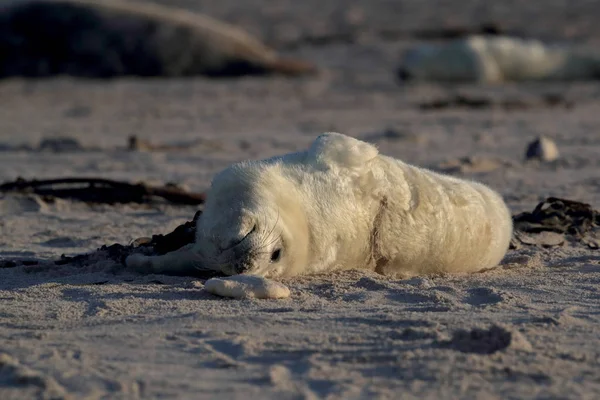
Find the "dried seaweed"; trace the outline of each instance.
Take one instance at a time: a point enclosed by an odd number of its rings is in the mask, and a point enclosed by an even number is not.
[[[561,245],[560,234],[564,237],[568,236],[576,241],[583,243],[592,248],[598,248],[596,240],[592,237],[600,225],[600,212],[594,209],[588,204],[554,197],[550,197],[538,204],[532,212],[524,212],[513,216],[513,221],[516,238],[512,240],[515,246],[515,240],[522,244]]]
[[[116,243],[112,245],[100,247],[97,251],[106,252],[106,257],[120,264],[124,264],[126,258],[132,253],[137,252],[142,248],[145,254],[158,255],[163,255],[172,251],[178,250],[182,247],[195,241],[196,223],[202,212],[198,210],[192,220],[188,221],[174,229],[172,232],[164,235],[160,234],[154,235],[150,238],[142,238],[135,241],[128,245],[124,245]],[[70,257],[62,256],[60,260],[55,261],[55,265],[61,265],[72,264],[83,265],[91,259],[94,253]]]
[[[600,213],[588,204],[575,201],[552,197],[550,197],[538,204],[532,212],[523,212],[513,217],[515,229],[531,233],[536,233],[544,231],[550,231],[560,233],[565,233],[579,237],[581,237],[588,233],[596,226],[600,226]]]
[[[168,185],[160,187],[151,186],[143,183],[132,184],[125,182],[106,179],[81,177],[83,178],[66,178],[42,180],[27,180],[19,178],[15,181],[0,184],[0,192],[10,192],[31,193],[52,198],[68,198],[93,203],[104,203],[108,204],[123,203],[152,203],[157,197],[174,204],[191,205],[203,204],[205,200],[205,193],[188,192],[174,185]]]
[[[164,235],[159,234],[157,235],[153,235],[150,241],[141,246],[150,246],[157,255],[162,255],[181,248],[182,247],[195,241],[196,233],[196,223],[202,212],[198,210],[192,220],[185,223],[175,228],[175,230],[168,234]]]
[[[184,223],[176,228],[170,233],[164,235],[160,234],[154,235],[150,238],[141,238],[128,245],[123,245],[118,243],[108,246],[103,246],[99,248],[94,252],[70,257],[64,255],[58,260],[54,261],[54,265],[70,265],[76,267],[82,267],[93,263],[99,259],[108,259],[113,261],[119,265],[124,266],[126,257],[134,253],[142,253],[148,255],[163,255],[169,252],[177,250],[195,241],[196,227],[197,220],[200,216],[202,212],[198,211],[192,220]],[[217,276],[223,276],[223,274],[216,271],[202,269],[198,269],[194,276],[198,278],[205,279]],[[14,261],[10,267],[18,266]]]

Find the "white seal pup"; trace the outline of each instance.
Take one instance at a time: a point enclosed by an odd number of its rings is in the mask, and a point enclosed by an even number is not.
[[[538,40],[517,38],[502,36],[471,35],[467,37],[438,44],[426,44],[411,48],[405,52],[398,73],[403,80],[428,81],[496,83],[511,81],[566,81],[600,79],[600,54],[593,54],[582,49],[576,50],[568,47],[548,45]]]
[[[374,145],[337,133],[326,133],[317,138],[308,150],[259,161],[246,161],[232,165],[214,177],[203,213],[197,223],[196,242],[179,251],[162,256],[150,257],[135,254],[127,259],[128,266],[148,273],[193,271],[195,266],[220,271],[226,275],[249,274],[272,278],[319,273],[342,269],[369,269],[385,274],[401,276],[449,272],[473,272],[496,266],[506,253],[512,234],[512,218],[500,194],[482,184],[439,174],[380,154]]]

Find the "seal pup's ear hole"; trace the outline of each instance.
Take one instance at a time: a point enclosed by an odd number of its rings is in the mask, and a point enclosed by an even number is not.
[[[352,168],[362,167],[366,163],[375,158],[378,154],[377,148],[373,145],[339,133],[331,132],[320,135],[313,143],[308,152],[308,157],[320,164],[330,166],[335,165],[339,167]]]

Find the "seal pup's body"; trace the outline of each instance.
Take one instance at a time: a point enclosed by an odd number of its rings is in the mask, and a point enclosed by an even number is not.
[[[198,222],[196,243],[181,251],[158,257],[131,256],[127,264],[141,271],[156,272],[191,269],[196,266],[220,271],[228,275],[247,273],[271,278],[320,273],[343,269],[367,269],[390,275],[406,276],[450,272],[473,272],[496,266],[507,251],[512,233],[512,220],[506,205],[498,194],[484,185],[435,173],[380,154],[373,145],[336,133],[328,133],[317,138],[309,150],[260,161],[249,161],[236,164],[226,169],[214,178],[204,211]]]
[[[512,81],[564,81],[600,79],[600,55],[560,46],[552,46],[535,39],[523,39],[501,36],[474,35],[438,44],[425,44],[412,48],[405,52],[398,74],[405,80],[422,81],[497,83]]]

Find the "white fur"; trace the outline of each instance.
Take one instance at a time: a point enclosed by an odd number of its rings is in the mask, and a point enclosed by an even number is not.
[[[318,137],[309,150],[260,161],[243,162],[229,167],[215,177],[202,215],[198,221],[196,245],[182,252],[191,252],[193,256],[167,256],[128,260],[128,264],[139,267],[149,263],[151,272],[190,269],[190,259],[196,257],[205,268],[219,270],[229,275],[243,272],[266,277],[279,277],[326,272],[341,269],[367,269],[389,274],[405,276],[445,272],[472,272],[496,266],[507,251],[512,233],[512,220],[506,205],[498,194],[484,185],[443,175],[413,166],[383,155],[372,145],[338,133],[328,133]],[[282,249],[278,260],[270,261],[277,249]]]
[[[548,45],[536,40],[528,40],[509,37],[475,35],[440,44],[427,44],[410,49],[405,53],[401,67],[411,79],[464,82],[496,83],[505,81],[552,80],[580,80],[600,78],[600,56],[572,50],[568,48]]]

